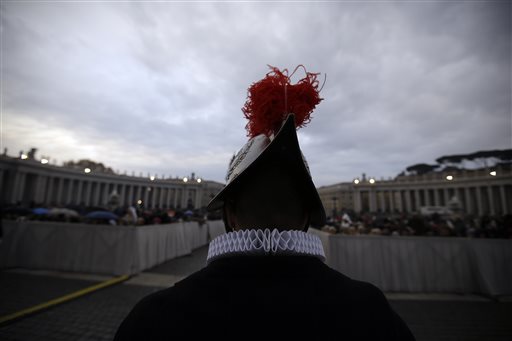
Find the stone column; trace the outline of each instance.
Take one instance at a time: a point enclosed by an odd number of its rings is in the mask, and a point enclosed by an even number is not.
[[[114,185],[114,191],[117,193],[118,197],[118,205],[123,205],[121,204],[122,200],[122,194],[121,196],[122,186],[117,182],[116,182],[112,185]]]
[[[27,173],[23,173],[22,178],[22,180],[20,184],[20,191],[19,193],[20,197],[19,197],[21,202],[22,201],[24,200],[24,194],[27,184]],[[32,198],[28,198],[29,203],[31,199]]]
[[[158,203],[160,208],[166,207],[164,200],[164,194],[165,188],[162,186],[160,186],[160,194]]]
[[[409,189],[407,189],[405,190],[405,194],[406,208],[408,213],[411,213],[412,211],[411,198],[411,194]]]
[[[67,201],[68,191],[70,180],[67,178],[63,177],[62,179],[61,177],[62,185],[61,200],[60,202],[63,206],[67,205]]]
[[[101,204],[102,206],[106,206],[108,202],[109,196],[109,189],[110,185],[108,182],[104,182],[106,183],[103,183],[103,191],[101,195]]]
[[[58,183],[57,187],[56,204],[59,205],[63,203],[61,201],[62,197],[63,187],[63,183],[64,179],[59,177],[60,178],[57,178]]]
[[[187,207],[188,193],[188,189],[185,184],[185,186],[183,186],[181,200],[181,205],[182,209],[186,209]]]
[[[379,191],[378,194],[377,198],[379,201],[377,204],[377,211],[379,208],[382,212],[386,212],[386,192],[382,191]]]
[[[201,200],[202,198],[202,185],[198,185],[196,190],[195,201],[195,207],[196,209],[200,209],[202,206]]]
[[[509,212],[506,200],[506,197],[504,185],[500,185],[499,187],[500,195],[502,210],[502,214],[508,214],[511,212]]]
[[[158,201],[159,195],[159,189],[158,185],[154,184],[150,193],[152,205],[153,208],[159,207]]]
[[[46,186],[48,179],[48,177],[43,175],[39,175],[38,177],[37,186],[37,192],[36,201],[38,205],[43,204],[44,204],[46,196]]]
[[[157,207],[157,188],[159,187],[153,185],[151,193],[152,201],[152,206],[153,208]]]
[[[141,200],[142,200],[142,187],[139,185],[137,185],[136,188],[136,199],[135,199],[136,201]]]
[[[119,206],[124,206],[126,202],[126,197],[128,190],[128,188],[126,184],[121,184],[121,190],[119,196]]]
[[[415,206],[414,211],[419,212],[420,210],[421,204],[420,200],[419,189],[415,189],[414,191],[415,199]]]
[[[88,188],[89,192],[88,199],[88,205],[92,206],[96,206],[95,198],[97,190],[95,186],[95,182],[92,179],[88,181]]]
[[[89,190],[89,181],[87,180],[82,180],[82,194],[80,197],[80,202],[81,202],[86,206],[90,205],[89,204],[89,194],[88,196]]]
[[[148,204],[149,196],[148,186],[144,186],[143,189],[144,192],[143,197],[144,195],[143,203],[146,208],[149,208]]]
[[[126,199],[125,201],[126,189],[126,184],[120,184],[119,202],[119,204],[121,207],[125,205]]]
[[[95,189],[94,194],[94,196],[92,200],[93,201],[92,204],[93,206],[97,206],[101,205],[100,201],[101,195],[101,183],[99,182],[94,182]],[[92,186],[92,183],[91,184]]]
[[[102,184],[103,183],[98,180],[93,182],[94,186],[94,191],[92,194],[92,196],[91,201],[92,201],[94,206],[102,206],[102,188],[101,186]]]
[[[52,199],[53,195],[54,187],[54,181],[53,177],[49,176],[48,175],[47,182],[47,187],[46,185],[47,190],[45,194],[44,204],[51,204]]]
[[[444,202],[444,206],[446,207],[448,206],[448,202],[449,202],[451,198],[449,198],[449,195],[448,188],[444,188],[443,192]]]
[[[361,191],[360,193],[359,189],[354,189],[354,211],[358,212],[356,213],[361,213]]]
[[[435,206],[440,206],[439,190],[440,189],[436,188],[434,190],[434,196]]]
[[[131,206],[132,205],[134,204],[134,197],[133,199],[134,191],[134,185],[129,185],[128,198],[128,200],[127,204]]]
[[[390,191],[388,191],[390,203],[390,211],[393,212],[394,212],[395,209],[394,204],[394,191],[392,190]]]
[[[458,187],[460,188],[455,188],[455,194],[457,198],[458,198],[461,203],[462,206],[464,206],[465,196],[464,187]]]
[[[14,180],[12,185],[10,188],[10,193],[7,195],[9,196],[8,201],[11,203],[16,203],[17,201],[17,190],[20,179],[20,174],[19,172],[15,172],[14,175]]]
[[[424,191],[425,206],[431,206],[431,200],[430,195],[429,188],[425,188]]]
[[[35,187],[34,192],[34,200],[36,204],[39,202],[40,190],[40,184],[42,176],[39,174],[38,173],[35,177],[34,186]],[[5,192],[5,190],[2,186],[2,190],[4,190]],[[1,194],[0,197],[2,196]]]
[[[18,180],[19,180],[17,185],[18,185],[15,191],[16,199],[16,201],[20,201],[20,203],[23,199],[23,194],[25,189],[26,177],[26,173],[22,172],[18,172],[19,176]]]
[[[172,194],[171,193],[172,201],[171,199],[172,204],[176,209],[177,205],[177,191],[178,193],[177,187],[173,187]]]
[[[165,189],[167,190],[166,195],[167,193],[166,198],[166,207],[169,208],[170,206],[171,190],[170,186]]]
[[[478,212],[478,216],[482,216],[483,214],[483,206],[482,199],[481,188],[477,186],[476,189],[477,202]]]
[[[489,206],[489,210],[491,215],[495,215],[495,209],[493,193],[491,184],[490,186],[489,184],[487,187],[486,185],[487,190]]]
[[[188,192],[187,194],[187,189],[184,185],[181,189],[180,206],[181,204],[182,209],[186,209],[186,199]]]
[[[404,211],[402,197],[402,191],[400,188],[398,191],[394,193],[395,195],[396,202],[398,211],[401,212],[403,212]]]
[[[376,210],[376,194],[373,188],[370,188],[368,192],[369,194],[369,211],[371,212],[375,212]]]
[[[72,196],[74,183],[74,179],[70,178],[68,181],[68,186],[67,190],[65,203],[66,205],[71,204],[73,203]]]
[[[464,187],[465,206],[464,208],[466,213],[472,213],[473,209],[473,207],[470,195],[470,188],[468,187]]]
[[[85,197],[85,205],[88,206],[91,204],[91,187],[92,183],[91,181],[87,181],[86,183],[85,181],[86,186]]]
[[[84,181],[79,179],[78,182],[78,187],[76,199],[76,204],[80,204],[82,201],[83,185]]]
[[[129,206],[131,203],[132,199],[130,197],[130,189],[131,185],[129,183],[125,183],[125,187],[124,192],[125,190],[124,197],[124,205]]]

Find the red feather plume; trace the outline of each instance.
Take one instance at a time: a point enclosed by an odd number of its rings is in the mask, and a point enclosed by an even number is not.
[[[317,79],[318,73],[308,73],[302,64],[298,66],[289,77],[287,68],[281,71],[277,68],[269,65],[271,71],[261,80],[252,84],[248,90],[248,98],[242,109],[244,115],[249,121],[246,126],[249,137],[254,137],[260,134],[264,134],[268,136],[278,131],[289,113],[295,114],[295,123],[297,128],[305,126],[311,119],[311,114],[317,105],[323,99],[319,97],[319,92],[318,87],[319,83]],[[307,76],[299,80],[296,84],[292,85],[290,79],[300,66],[303,68]]]

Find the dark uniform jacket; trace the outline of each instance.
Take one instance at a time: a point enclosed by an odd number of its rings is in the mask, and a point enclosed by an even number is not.
[[[263,256],[231,256],[213,261],[206,267],[169,288],[150,295],[140,301],[122,323],[114,340],[199,340],[205,338],[214,340],[415,340],[404,321],[393,311],[382,292],[371,284],[353,280],[330,268],[317,258],[310,256],[285,256],[267,255]]]

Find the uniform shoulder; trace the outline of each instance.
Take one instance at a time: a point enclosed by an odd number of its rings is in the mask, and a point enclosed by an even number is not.
[[[377,287],[371,283],[353,279],[346,275],[330,267],[323,263],[323,274],[324,280],[329,281],[334,286],[336,286],[345,290],[350,290],[355,293],[359,293],[366,296],[369,295],[373,296],[384,297],[382,291]]]
[[[201,274],[196,273],[176,283],[171,287],[154,292],[141,299],[133,308],[121,324],[118,329],[115,340],[139,340],[148,339],[158,340],[161,336],[166,334],[165,326],[169,325],[169,321],[173,321],[173,325],[180,325],[184,323],[184,314],[194,302],[202,299],[197,294],[199,291]]]

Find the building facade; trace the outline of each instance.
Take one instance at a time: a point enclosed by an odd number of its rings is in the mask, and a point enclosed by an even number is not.
[[[512,172],[510,168],[501,166],[493,169],[461,170],[454,172],[432,172],[422,175],[399,176],[392,180],[380,180],[368,179],[363,175],[362,179],[318,188],[320,195],[328,216],[343,209],[358,212],[403,212],[407,213],[420,212],[422,207],[448,207],[456,203],[464,212],[478,216],[486,214],[495,215],[512,214]]]
[[[193,208],[198,209],[206,207],[210,199],[223,188],[225,184],[196,178],[193,174],[190,178],[160,179],[153,177],[132,176],[116,174],[52,165],[33,159],[14,158],[3,154],[0,158],[0,202],[7,205],[19,203],[24,206],[36,205],[51,206],[81,205],[90,206],[107,207],[112,196],[116,196],[120,206],[137,204],[149,208],[174,208],[178,209]]]
[[[325,186],[318,188],[318,192],[324,206],[325,211],[327,216],[333,217],[339,214],[339,212],[348,210],[353,212],[354,208],[354,187],[352,183],[339,183],[333,185]]]

